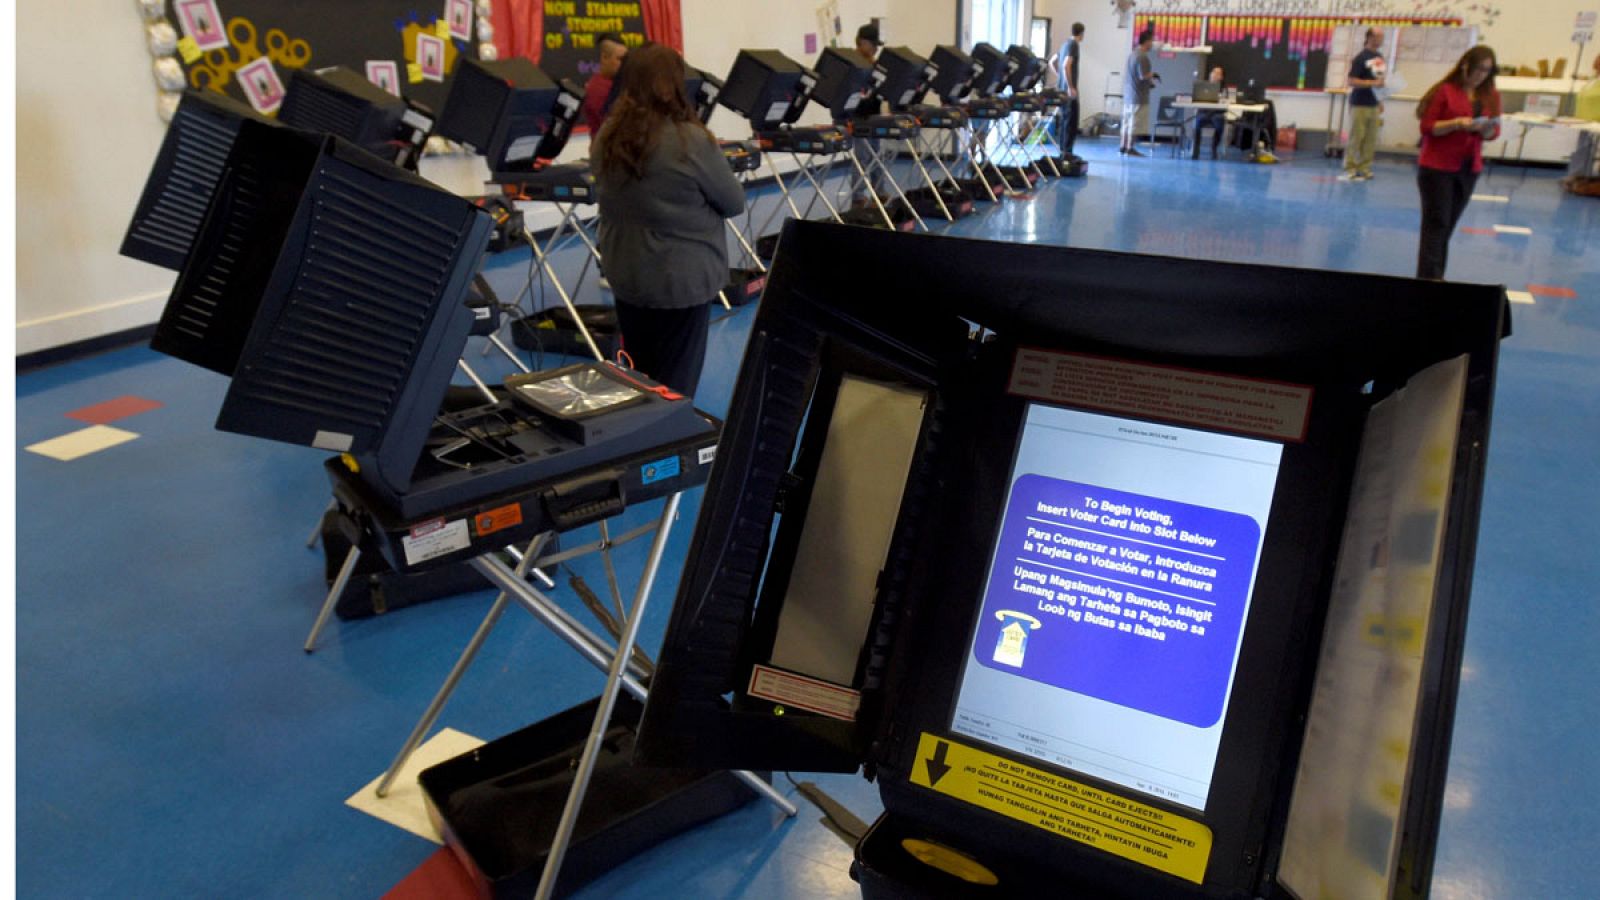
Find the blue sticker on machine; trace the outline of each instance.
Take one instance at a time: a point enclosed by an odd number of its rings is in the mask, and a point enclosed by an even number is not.
[[[647,485],[659,481],[678,476],[680,472],[680,460],[676,455],[645,464],[641,469],[642,483]]]

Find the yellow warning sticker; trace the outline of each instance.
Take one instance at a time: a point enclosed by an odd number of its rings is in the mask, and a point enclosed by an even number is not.
[[[1203,881],[1212,843],[1211,830],[1201,823],[946,739],[922,732],[911,782],[1026,824],[1198,884]]]

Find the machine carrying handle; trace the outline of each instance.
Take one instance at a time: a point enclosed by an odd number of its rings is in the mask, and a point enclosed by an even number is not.
[[[627,506],[623,478],[623,470],[611,469],[571,480],[552,487],[540,495],[545,512],[557,531],[564,531],[609,518],[621,512]]]

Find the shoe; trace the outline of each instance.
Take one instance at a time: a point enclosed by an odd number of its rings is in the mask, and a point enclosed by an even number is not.
[[[1337,180],[1343,182],[1355,182],[1361,180],[1361,176],[1357,173],[1346,171],[1337,176]]]
[[[1142,157],[1147,155],[1136,149],[1130,149],[1123,152],[1130,156],[1135,156]]]
[[[1129,149],[1124,147],[1119,147],[1118,153],[1125,155],[1129,152]]]
[[[1373,173],[1369,172],[1359,173],[1354,180],[1365,181],[1369,181],[1373,179]]]

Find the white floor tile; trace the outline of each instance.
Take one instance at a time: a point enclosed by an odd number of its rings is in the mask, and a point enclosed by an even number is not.
[[[136,439],[139,434],[104,425],[94,425],[62,436],[27,446],[24,450],[63,461],[70,461]]]
[[[484,744],[483,740],[446,727],[423,743],[415,750],[400,771],[386,796],[379,798],[374,791],[382,777],[381,773],[345,801],[346,805],[439,844],[444,842],[428,818],[424,796],[418,780],[421,771],[441,762],[472,750]]]

